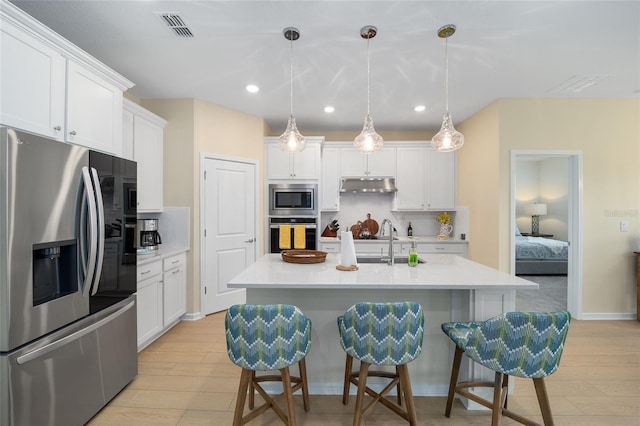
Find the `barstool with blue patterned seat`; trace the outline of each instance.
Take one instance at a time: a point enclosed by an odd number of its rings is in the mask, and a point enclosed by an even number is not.
[[[296,306],[283,304],[271,305],[258,305],[242,304],[229,307],[225,319],[227,353],[232,362],[242,368],[242,371],[234,415],[233,425],[237,426],[245,424],[270,408],[289,426],[295,426],[295,417],[292,394],[302,388],[304,410],[309,411],[309,398],[307,382],[305,358],[310,348],[311,322]],[[263,388],[260,382],[282,381],[283,393],[272,398]],[[261,406],[254,410],[254,389],[267,401]],[[289,372],[289,365],[299,364],[300,377],[292,377]],[[275,403],[280,396],[286,398],[287,414]],[[278,369],[281,375],[264,375],[256,376],[256,371],[269,371]],[[243,417],[244,408],[247,392],[249,393],[248,407],[252,412]]]
[[[350,307],[344,314],[337,319],[341,345],[346,353],[346,361],[343,394],[343,405],[348,403],[349,388],[351,383],[357,386],[356,406],[353,425],[359,425],[362,418],[379,402],[406,420],[412,425],[417,424],[417,420],[407,364],[419,356],[422,350],[424,319],[422,307],[416,302],[382,303],[372,303],[360,302]],[[368,387],[366,381],[368,376],[391,378],[390,383],[379,393]],[[397,367],[395,373],[369,370],[371,364]],[[397,386],[397,403],[386,397],[387,393]],[[352,373],[353,357],[360,361],[360,373]],[[374,398],[368,405],[364,407],[364,396],[365,392]],[[402,407],[402,395],[404,395],[406,409]]]
[[[450,322],[441,324],[442,329],[456,345],[445,415],[450,416],[455,393],[492,409],[492,426],[499,425],[501,414],[526,425],[540,425],[507,409],[508,377],[513,376],[533,379],[534,384],[543,419],[545,426],[554,424],[543,378],[555,372],[559,365],[571,318],[570,313],[566,311],[555,312],[509,312],[489,319],[483,322]],[[494,382],[471,381],[457,383],[463,353],[478,363],[496,372]],[[489,401],[467,390],[471,387],[493,387],[493,401]]]

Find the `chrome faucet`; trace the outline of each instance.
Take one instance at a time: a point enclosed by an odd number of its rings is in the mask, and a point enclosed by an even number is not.
[[[389,228],[389,243],[388,256],[381,258],[388,261],[388,265],[393,266],[394,264],[393,238],[393,231],[394,227],[390,219],[386,218],[382,221],[381,228],[381,236],[384,236],[384,227],[388,222]]]

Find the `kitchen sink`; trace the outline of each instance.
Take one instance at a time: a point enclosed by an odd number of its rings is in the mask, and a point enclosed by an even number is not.
[[[372,263],[380,263],[384,264],[388,263],[388,259],[384,258],[376,257],[366,256],[364,257],[357,257],[356,259],[357,263],[363,263],[361,264]],[[394,264],[408,264],[408,258],[404,256],[394,258]],[[420,258],[418,260],[419,264],[427,262]]]

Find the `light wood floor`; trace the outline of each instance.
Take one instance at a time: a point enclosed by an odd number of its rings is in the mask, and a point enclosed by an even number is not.
[[[199,321],[180,323],[139,354],[139,373],[135,380],[91,420],[90,425],[231,425],[240,370],[228,360],[225,347],[223,313],[218,313]],[[556,373],[546,379],[547,386],[556,425],[586,426],[591,425],[640,426],[640,323],[633,321],[574,321],[571,325],[561,365]],[[445,397],[415,397],[419,425],[490,425],[491,420],[489,412],[467,411],[457,400],[450,418],[444,417]],[[339,396],[312,396],[310,412],[304,412],[300,396],[296,396],[298,425],[310,426],[351,425],[354,406],[353,397],[348,406],[343,406]],[[509,400],[509,407],[542,423],[533,386],[530,380],[516,380],[516,390]],[[364,425],[407,425],[404,421],[380,406],[365,418]],[[252,421],[249,425],[282,425],[281,421],[271,411]],[[503,418],[503,425],[518,424],[507,418]]]

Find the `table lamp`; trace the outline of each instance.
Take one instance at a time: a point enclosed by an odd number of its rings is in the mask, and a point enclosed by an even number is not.
[[[536,203],[532,204],[528,204],[524,206],[524,213],[531,216],[532,220],[531,231],[532,234],[539,234],[539,216],[543,215],[547,215],[547,205],[542,203]]]

